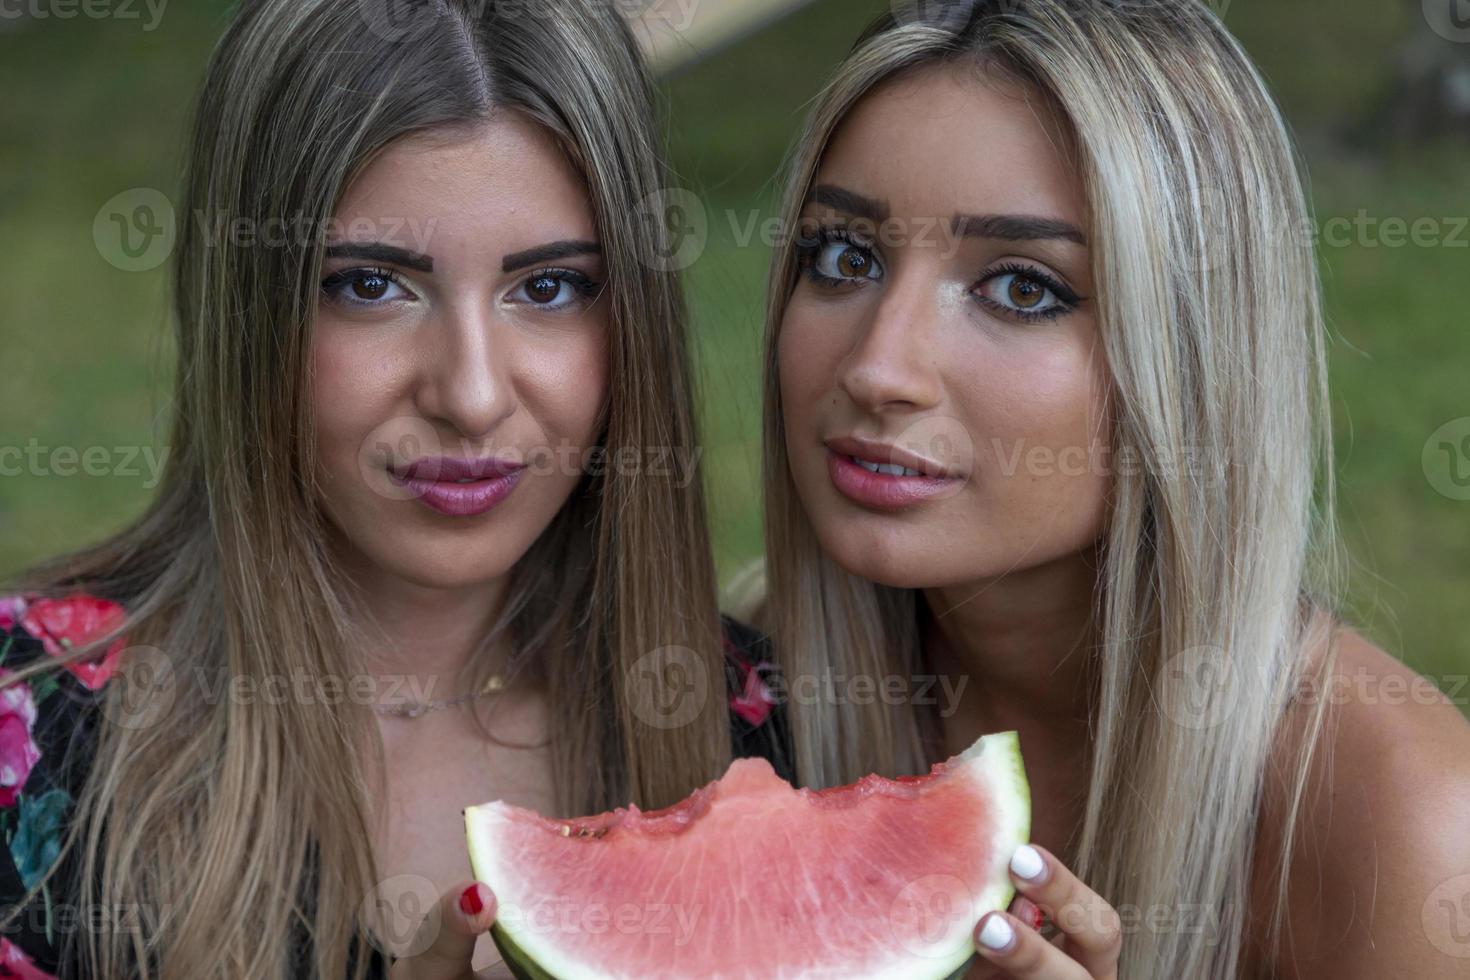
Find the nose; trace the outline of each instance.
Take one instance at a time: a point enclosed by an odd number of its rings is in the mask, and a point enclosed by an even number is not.
[[[838,384],[859,408],[873,414],[934,408],[942,394],[938,355],[931,342],[931,329],[938,317],[930,286],[912,277],[909,283],[894,281],[877,302],[852,347],[838,366]]]
[[[492,309],[484,302],[468,302],[448,308],[430,326],[431,341],[426,347],[424,366],[416,393],[416,406],[424,419],[446,423],[466,438],[485,438],[516,411],[518,404],[514,381],[515,352],[512,332],[499,329]]]

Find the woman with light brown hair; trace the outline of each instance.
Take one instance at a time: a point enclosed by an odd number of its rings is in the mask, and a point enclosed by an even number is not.
[[[1198,0],[924,0],[886,18],[863,37],[811,110],[781,212],[792,234],[772,262],[766,348],[766,626],[791,692],[812,678],[909,691],[909,696],[790,698],[796,769],[805,784],[837,785],[870,772],[916,773],[987,732],[1017,729],[1032,787],[1034,845],[1017,851],[1012,876],[1020,894],[1050,915],[1056,934],[1040,934],[1022,915],[992,914],[977,924],[978,976],[1067,980],[1448,979],[1465,975],[1464,910],[1470,889],[1470,727],[1435,687],[1350,630],[1341,619],[1323,323],[1308,208],[1285,125],[1253,65],[1211,11]]]
[[[773,752],[763,703],[667,715],[680,697],[722,705],[758,639],[719,616],[700,482],[684,309],[653,220],[664,181],[651,86],[616,6],[588,0],[503,4],[437,0],[394,20],[354,0],[252,0],[241,5],[213,55],[195,114],[172,274],[178,355],[168,473],[146,514],[110,540],[27,571],[0,606],[2,808],[10,848],[0,857],[6,975],[221,980],[382,975],[388,945],[395,977],[462,975],[497,958],[484,930],[494,913],[483,886],[470,886],[461,808],[497,797],[553,815],[670,804],[722,772],[733,753]]]

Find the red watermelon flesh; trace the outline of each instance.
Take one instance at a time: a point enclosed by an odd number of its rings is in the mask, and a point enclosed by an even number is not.
[[[940,980],[961,971],[974,953],[972,930],[984,913],[1008,906],[1014,892],[1006,869],[1014,849],[1029,837],[1030,799],[1015,732],[987,736],[924,776],[892,780],[873,775],[848,786],[821,791],[795,790],[761,760],[737,760],[724,777],[669,809],[645,813],[633,807],[582,819],[554,820],[499,802],[465,810],[472,867],[499,899],[494,937],[517,976],[534,980],[865,980]]]

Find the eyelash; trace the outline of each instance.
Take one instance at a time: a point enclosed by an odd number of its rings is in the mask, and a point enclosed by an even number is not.
[[[362,308],[369,308],[382,305],[393,300],[365,300],[351,296],[343,288],[368,279],[383,279],[406,291],[409,287],[394,270],[380,267],[360,267],[336,272],[324,278],[321,285],[322,293],[328,300]],[[570,286],[578,298],[589,303],[595,301],[601,294],[604,285],[578,270],[562,268],[544,268],[532,272],[517,285],[516,292],[528,289],[531,284],[541,279],[553,279]],[[553,310],[560,310],[571,304],[537,304],[532,301],[527,304]]]
[[[814,241],[802,240],[798,245],[798,267],[812,283],[828,288],[839,288],[851,286],[859,280],[826,276],[817,269],[815,260],[825,248],[833,244],[842,243],[862,250],[876,263],[872,245],[858,239],[846,228],[829,226],[818,229]]]
[[[976,294],[977,301],[1005,315],[1014,316],[1030,322],[1054,320],[1075,311],[1082,298],[1059,280],[1035,266],[1011,261],[989,271],[977,285],[976,289],[991,281],[1009,275],[1016,275],[1032,281],[1051,292],[1058,304],[1044,311],[1029,311],[1012,309],[996,303],[983,295]]]
[[[1074,312],[1083,298],[1055,277],[1036,266],[1013,261],[1009,261],[984,273],[971,292],[979,303],[1001,315],[1031,322],[1054,320]],[[798,246],[798,268],[810,282],[828,289],[851,288],[865,280],[826,276],[816,268],[816,259],[825,248],[833,244],[844,243],[864,251],[870,260],[881,269],[882,264],[873,253],[873,246],[856,238],[846,229],[839,226],[828,226],[817,230],[814,241],[802,241]],[[1008,275],[1017,275],[1032,281],[1051,292],[1058,304],[1051,308],[1037,312],[1008,308],[978,293],[980,286]]]
[[[564,268],[543,268],[532,273],[522,280],[516,291],[528,288],[530,284],[542,279],[554,279],[565,283],[571,287],[578,298],[590,304],[600,296],[604,285],[584,273],[574,269]],[[548,309],[560,309],[565,307],[553,307],[548,304],[537,304],[533,302],[529,305],[544,307]]]
[[[330,301],[363,308],[381,305],[386,301],[380,300],[374,301],[348,296],[344,290],[346,286],[369,279],[383,279],[407,291],[407,286],[396,272],[387,268],[375,267],[363,267],[343,270],[329,275],[323,279],[321,286],[323,296]]]

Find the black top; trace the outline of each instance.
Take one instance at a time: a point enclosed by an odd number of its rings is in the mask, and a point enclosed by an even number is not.
[[[126,642],[116,641],[101,662],[58,671],[41,680],[0,689],[0,833],[6,846],[0,849],[0,916],[8,915],[22,901],[28,889],[57,862],[61,842],[92,756],[100,695]],[[82,973],[67,938],[92,920],[70,893],[80,874],[80,855],[74,846],[48,884],[0,934],[0,978],[17,977],[27,980],[80,980]],[[767,639],[748,627],[726,617],[724,625],[733,750],[736,757],[764,756],[788,781],[792,778],[785,720],[763,680],[772,672]],[[28,602],[18,597],[0,597],[0,678],[45,656],[57,654],[103,631],[121,610],[110,602],[84,597]],[[311,941],[305,927],[298,927],[293,944],[302,976],[310,972]],[[370,977],[387,975],[387,958],[372,948]],[[312,875],[308,875],[307,912],[313,903]]]

